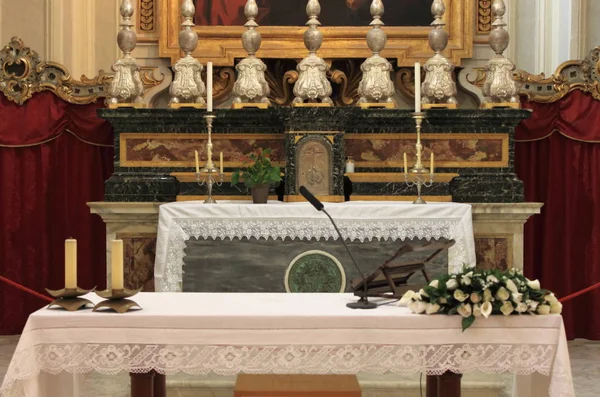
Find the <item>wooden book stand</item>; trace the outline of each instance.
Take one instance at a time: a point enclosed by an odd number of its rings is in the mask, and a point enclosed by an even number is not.
[[[414,245],[411,243],[404,243],[395,253],[395,254],[378,267],[376,271],[364,279],[360,278],[354,279],[351,284],[355,296],[364,297],[364,281],[366,281],[368,290],[367,295],[370,297],[381,297],[391,299],[400,299],[405,292],[410,289],[418,290],[424,286],[409,285],[408,281],[415,272],[421,271],[427,283],[429,283],[430,279],[426,271],[426,265],[446,249],[454,245],[455,240],[433,240],[421,245]],[[421,257],[409,259],[393,263],[397,259],[408,253],[421,253]]]

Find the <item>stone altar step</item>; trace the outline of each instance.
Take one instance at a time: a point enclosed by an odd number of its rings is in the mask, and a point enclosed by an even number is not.
[[[236,377],[206,376],[198,377],[181,375],[167,377],[167,397],[233,397]],[[358,379],[361,386],[363,397],[418,397],[425,396],[425,378],[423,375],[422,384],[423,391],[420,393],[419,375],[411,376],[359,374]],[[462,397],[503,397],[511,395],[507,380],[511,378],[503,375],[468,374],[463,377],[462,388]]]

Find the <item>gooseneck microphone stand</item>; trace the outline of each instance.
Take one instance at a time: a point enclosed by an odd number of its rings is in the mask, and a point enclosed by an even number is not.
[[[313,206],[316,210],[321,211],[329,218],[346,250],[355,267],[359,273],[363,281],[364,296],[360,298],[357,302],[348,303],[346,306],[353,309],[373,309],[379,306],[375,303],[369,302],[367,294],[368,294],[368,289],[367,282],[364,275],[357,264],[345,240],[335,222],[328,212],[324,209],[324,205],[307,189],[302,185],[299,190],[299,191]]]

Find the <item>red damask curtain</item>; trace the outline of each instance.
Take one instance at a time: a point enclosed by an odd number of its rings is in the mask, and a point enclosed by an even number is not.
[[[528,277],[539,278],[543,287],[553,290],[559,298],[600,282],[600,102],[579,91],[574,91],[558,102],[547,104],[525,102],[524,107],[533,110],[531,118],[521,123],[516,132],[516,147],[515,162],[518,175],[525,185],[526,201],[545,203],[541,214],[530,219],[525,228],[525,268]],[[600,289],[565,303],[563,313],[568,337],[600,340],[600,318],[593,313],[600,313]]]
[[[0,275],[41,293],[45,293],[44,288],[59,289],[64,287],[64,239],[71,237],[78,239],[78,280],[81,287],[105,286],[105,226],[99,217],[90,214],[86,202],[103,200],[104,182],[112,173],[113,161],[113,134],[110,125],[96,115],[97,104],[83,106],[68,104],[49,92],[37,94],[22,106],[14,104],[0,94],[0,238]],[[0,282],[0,334],[19,334],[29,314],[46,304],[39,299]]]

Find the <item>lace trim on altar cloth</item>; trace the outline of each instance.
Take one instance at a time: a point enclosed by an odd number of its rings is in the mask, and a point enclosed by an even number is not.
[[[269,239],[318,239],[322,238],[337,240],[338,236],[329,220],[303,219],[208,219],[185,219],[174,219],[169,231],[166,261],[162,270],[163,277],[157,285],[157,292],[177,292],[181,290],[186,242],[191,238],[240,239],[244,238]],[[448,260],[449,272],[460,272],[465,264],[473,264],[474,253],[469,253],[465,231],[461,226],[460,219],[404,219],[400,220],[336,220],[341,233],[350,241],[391,240],[424,239],[428,240],[444,238],[455,240],[455,244],[449,248],[449,256]]]
[[[63,371],[71,373],[85,373],[93,371],[106,375],[114,375],[122,372],[143,373],[153,370],[163,374],[185,373],[191,375],[204,375],[208,374],[233,375],[240,373],[331,374],[352,374],[363,372],[376,374],[393,373],[408,375],[424,372],[431,375],[439,375],[445,372],[465,373],[479,371],[490,374],[506,372],[521,375],[529,375],[535,372],[551,377],[549,396],[554,397],[574,397],[571,373],[555,360],[556,345],[463,344],[459,345],[406,345],[270,346],[251,347],[241,346],[153,345],[131,344],[46,344],[15,353],[4,382],[0,395],[13,397],[13,391],[18,389],[18,381],[33,379],[42,371],[55,375]]]

